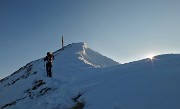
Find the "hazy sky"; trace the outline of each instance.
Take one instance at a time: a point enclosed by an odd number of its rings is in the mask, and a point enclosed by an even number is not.
[[[150,54],[180,53],[180,0],[0,0],[0,78],[8,75],[12,73],[29,62],[45,56],[47,51],[55,51],[61,47],[61,42],[60,44],[62,34],[64,35],[65,45],[76,42],[86,42],[90,48],[121,63],[125,63],[146,58]]]

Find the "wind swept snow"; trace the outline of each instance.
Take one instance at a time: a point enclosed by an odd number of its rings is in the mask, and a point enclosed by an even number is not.
[[[74,106],[76,101],[85,103],[84,109],[180,109],[180,86],[179,88],[180,80],[179,81],[180,73],[180,54],[171,54],[156,56],[154,60],[145,59],[138,61],[125,64],[120,64],[88,48],[86,43],[73,43],[53,53],[55,57],[52,70],[54,76],[51,78],[46,77],[46,74],[44,66],[43,58],[32,62],[21,68],[16,72],[0,81],[0,109],[38,109],[69,109]]]

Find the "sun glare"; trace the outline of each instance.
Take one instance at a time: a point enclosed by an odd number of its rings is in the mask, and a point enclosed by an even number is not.
[[[150,59],[153,60],[155,55],[151,55],[153,54],[149,55],[146,57]]]

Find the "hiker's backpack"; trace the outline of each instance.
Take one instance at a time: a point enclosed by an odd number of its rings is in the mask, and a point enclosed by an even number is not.
[[[52,63],[54,58],[54,56],[49,52],[48,52],[46,57],[45,57],[44,61],[47,61],[47,63]]]
[[[53,61],[53,55],[48,55],[47,57],[47,61],[48,63],[52,63]]]

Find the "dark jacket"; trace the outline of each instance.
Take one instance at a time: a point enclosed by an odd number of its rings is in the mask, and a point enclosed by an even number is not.
[[[47,55],[44,59],[44,61],[47,61],[47,63],[52,63],[54,59],[54,56],[52,55]]]

